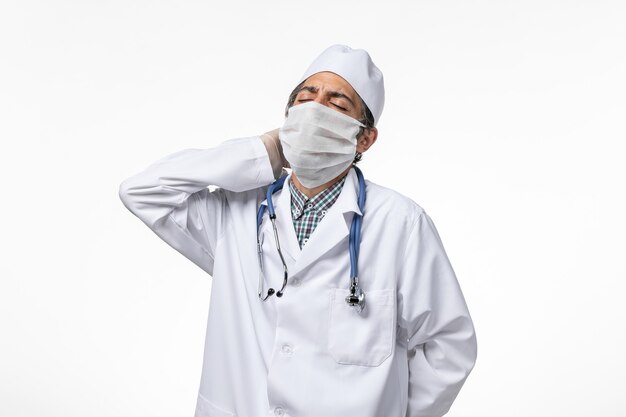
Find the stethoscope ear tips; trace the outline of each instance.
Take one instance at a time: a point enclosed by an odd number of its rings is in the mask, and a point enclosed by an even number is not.
[[[282,291],[278,291],[277,293],[276,291],[276,295],[277,297],[281,297],[283,296],[283,292]]]
[[[274,294],[275,290],[272,288],[271,287],[268,291],[268,297]]]

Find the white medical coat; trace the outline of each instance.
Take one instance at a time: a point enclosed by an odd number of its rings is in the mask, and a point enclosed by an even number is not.
[[[162,239],[213,277],[203,364],[195,417],[244,417],[275,416],[312,417],[438,417],[446,414],[474,365],[477,352],[475,330],[461,290],[432,220],[420,206],[401,194],[367,181],[359,264],[359,283],[365,294],[366,306],[361,315],[345,303],[350,277],[348,238],[353,213],[360,213],[357,203],[358,184],[354,170],[350,170],[340,195],[301,250],[292,223],[288,182],[274,196],[279,238],[290,274],[283,298],[273,296],[263,303],[258,297],[258,267],[256,241],[256,215],[259,204],[264,203],[267,187],[274,179],[267,151],[259,137],[232,139],[210,149],[186,149],[163,158],[120,184],[119,195],[125,206]],[[272,229],[266,213],[261,229],[266,287],[280,288],[283,278],[282,265],[276,251]]]

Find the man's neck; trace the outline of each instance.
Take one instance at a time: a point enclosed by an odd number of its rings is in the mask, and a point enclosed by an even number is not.
[[[292,178],[293,182],[297,189],[310,198],[314,196],[335,184],[345,176],[351,168],[350,166],[335,178],[326,183],[316,187],[312,188],[308,188],[301,184],[297,177],[295,173],[296,172],[292,173]]]

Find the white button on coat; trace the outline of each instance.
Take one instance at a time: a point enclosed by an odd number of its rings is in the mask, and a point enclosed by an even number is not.
[[[255,220],[258,207],[264,201],[266,188],[274,179],[269,158],[260,137],[232,139],[210,149],[187,149],[168,155],[120,184],[119,195],[126,207],[158,236],[213,277],[203,364],[195,417],[255,417],[268,413],[304,416],[344,417],[349,414],[361,417],[395,416],[418,417],[440,417],[448,411],[475,363],[477,351],[475,331],[462,292],[432,220],[421,207],[403,195],[366,180],[367,194],[360,251],[359,282],[365,293],[365,308],[360,314],[344,302],[348,293],[350,269],[348,237],[353,214],[360,212],[357,203],[358,184],[354,170],[350,171],[340,194],[301,251],[292,224],[288,181],[274,197],[279,237],[290,275],[296,274],[308,284],[296,289],[287,285],[283,298],[271,297],[265,303],[257,297],[258,275]],[[261,227],[266,287],[280,288],[283,273],[267,214]],[[280,354],[286,337],[299,350],[288,357]],[[210,184],[219,187],[212,191],[207,188]]]

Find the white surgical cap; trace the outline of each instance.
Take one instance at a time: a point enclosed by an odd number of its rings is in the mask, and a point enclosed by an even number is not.
[[[324,50],[313,62],[305,72],[300,81],[300,83],[315,73],[327,71],[332,72],[342,77],[350,84],[363,100],[371,111],[376,125],[383,110],[385,96],[383,74],[373,62],[368,52],[362,49],[353,49],[348,46],[342,45],[333,45]]]

